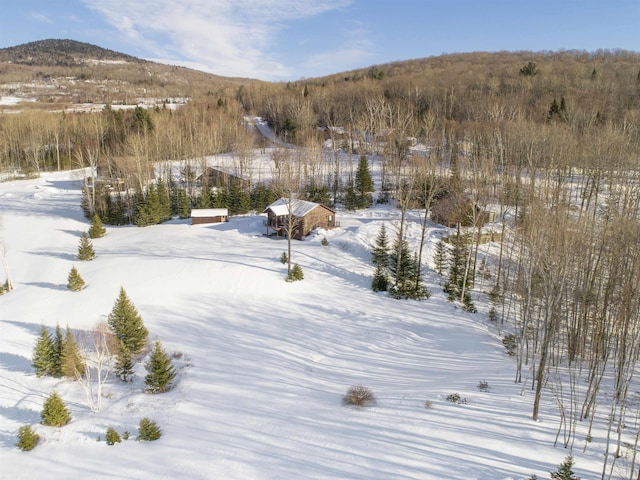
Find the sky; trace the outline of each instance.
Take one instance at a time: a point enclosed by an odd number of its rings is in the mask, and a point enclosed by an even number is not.
[[[640,51],[640,0],[277,0],[64,0],[10,0],[3,3],[0,16],[0,48],[51,38],[78,40],[145,59],[186,66],[225,76],[249,77],[272,81],[285,81],[316,77],[395,61],[472,51],[529,51],[621,49]]]

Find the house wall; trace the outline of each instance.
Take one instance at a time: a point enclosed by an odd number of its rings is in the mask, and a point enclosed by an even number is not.
[[[191,220],[192,225],[195,224],[218,223],[227,221],[227,217],[225,216],[213,216],[211,217],[192,217]]]
[[[331,228],[335,226],[335,213],[328,209],[320,206],[310,211],[303,219],[301,227],[301,235],[304,236],[308,235],[312,230],[318,227],[327,228]]]

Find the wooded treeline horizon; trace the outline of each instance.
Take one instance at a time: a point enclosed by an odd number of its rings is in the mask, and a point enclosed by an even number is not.
[[[249,180],[249,191],[263,180],[250,177],[257,150],[266,144],[246,126],[245,115],[262,117],[284,142],[305,148],[273,150],[273,164],[296,164],[296,189],[311,198],[320,191],[323,201],[343,205],[355,178],[351,155],[379,165],[382,177],[376,192],[380,201],[392,200],[398,208],[428,211],[433,201],[446,193],[472,199],[475,206],[496,211],[502,234],[497,257],[490,263],[486,291],[472,291],[477,298],[488,294],[493,317],[516,359],[515,381],[535,392],[531,415],[537,420],[541,400],[553,398],[559,407],[557,442],[567,447],[591,448],[591,426],[596,418],[609,424],[609,436],[594,448],[604,448],[603,479],[618,462],[626,461],[631,477],[637,477],[636,454],[640,437],[640,403],[634,377],[640,346],[640,53],[604,50],[596,51],[467,53],[387,64],[321,78],[279,83],[246,80],[234,85],[199,90],[184,107],[174,110],[160,107],[144,110],[117,111],[107,108],[100,113],[26,111],[0,117],[0,171],[34,173],[41,171],[94,166],[118,157],[135,158],[137,176],[128,186],[144,196],[152,179],[144,177],[145,165],[160,166],[183,160],[186,173],[190,165],[212,155],[233,152],[237,158],[234,173]],[[475,275],[479,269],[478,248],[470,241],[464,268]],[[481,216],[471,209],[467,234],[480,234]],[[191,194],[191,205],[199,203],[200,191]],[[419,153],[411,147],[415,142],[427,147]],[[292,178],[287,178],[273,177],[276,184]]]

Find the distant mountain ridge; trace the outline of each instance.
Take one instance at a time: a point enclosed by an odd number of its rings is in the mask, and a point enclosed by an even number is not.
[[[113,62],[141,63],[146,61],[135,57],[86,43],[67,39],[47,39],[0,49],[0,61],[4,62],[29,65],[74,67],[84,65],[90,60]]]

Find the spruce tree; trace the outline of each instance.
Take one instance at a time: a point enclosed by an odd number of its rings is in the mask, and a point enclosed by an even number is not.
[[[191,206],[189,198],[187,193],[185,189],[181,188],[177,190],[177,214],[179,218],[184,219],[189,218],[191,213]]]
[[[68,279],[67,288],[72,291],[80,291],[85,286],[85,282],[78,272],[74,265],[68,275]]]
[[[114,369],[116,375],[121,381],[125,382],[129,382],[133,379],[134,372],[133,370],[135,366],[133,358],[130,351],[124,344],[120,343]]]
[[[174,367],[171,363],[171,360],[163,348],[160,341],[156,340],[153,348],[151,352],[149,362],[144,365],[148,373],[145,377],[145,383],[147,386],[147,391],[151,393],[161,393],[171,389],[171,383],[176,375]]]
[[[79,348],[69,326],[67,326],[64,339],[60,362],[61,366],[61,375],[67,378],[74,378],[78,375],[82,376],[85,371],[85,365],[80,353]]]
[[[203,182],[198,200],[197,207],[200,209],[205,209],[212,208],[213,203],[212,192],[210,187],[207,181],[203,179]]]
[[[170,220],[172,216],[172,212],[171,201],[168,188],[162,178],[158,178],[156,185],[156,191],[158,206],[158,215],[157,213],[158,222],[156,223],[161,223]]]
[[[64,336],[59,324],[56,324],[55,335],[53,338],[54,351],[53,358],[53,370],[51,375],[57,377],[62,377],[62,359],[64,343]]]
[[[113,427],[109,427],[107,430],[105,437],[105,442],[106,440],[107,445],[113,446],[117,443],[121,443],[122,439],[119,434]]]
[[[90,261],[94,259],[96,255],[90,238],[89,237],[86,232],[83,232],[81,238],[79,242],[78,253],[78,259],[81,261]]]
[[[88,232],[90,237],[90,238],[94,239],[103,237],[106,233],[106,230],[103,225],[100,216],[96,213],[94,213],[91,220],[91,224]]]
[[[151,441],[159,439],[161,436],[161,430],[154,421],[150,420],[150,419],[146,417],[140,420],[138,430],[139,430],[138,439],[140,441]]]
[[[440,239],[436,244],[433,257],[435,272],[442,276],[447,262],[447,251],[445,243],[443,239]]]
[[[389,268],[393,284],[390,290],[391,295],[397,298],[411,298],[413,289],[414,271],[415,266],[406,240],[397,238],[391,251],[389,258]]]
[[[42,423],[47,426],[53,426],[58,427],[66,425],[69,421],[71,417],[69,412],[60,396],[54,391],[44,402],[41,414]]]
[[[148,330],[145,327],[142,318],[122,287],[120,293],[108,318],[107,322],[117,340],[126,347],[133,356],[138,355],[145,347],[148,334]]]
[[[376,239],[375,245],[372,251],[372,260],[374,265],[379,266],[384,270],[388,269],[389,259],[389,240],[387,236],[385,224],[382,224],[380,230]]]
[[[33,449],[37,444],[39,440],[39,436],[33,429],[30,425],[24,425],[19,428],[18,435],[18,441],[16,445],[20,450],[25,451],[29,451]]]
[[[38,338],[34,347],[32,358],[32,364],[35,370],[36,376],[41,377],[47,375],[52,375],[55,370],[55,343],[49,331],[46,326],[42,325],[40,331]]]
[[[373,180],[370,171],[367,159],[365,155],[361,155],[359,161],[358,167],[355,178],[355,188],[358,198],[358,204],[359,208],[365,208],[371,205],[372,201],[371,192],[373,192],[374,188]]]
[[[346,210],[353,211],[359,208],[360,204],[358,194],[356,190],[353,179],[350,175],[345,189],[344,206]]]
[[[381,291],[387,291],[389,286],[389,279],[384,268],[379,265],[376,268],[372,281],[372,287],[371,285],[372,290],[376,292]]]
[[[574,473],[572,469],[574,462],[573,456],[569,455],[564,460],[559,466],[559,469],[555,472],[550,472],[551,478],[553,480],[581,480]]]

